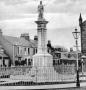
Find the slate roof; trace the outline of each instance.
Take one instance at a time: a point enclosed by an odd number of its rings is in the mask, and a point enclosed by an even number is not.
[[[4,53],[0,53],[0,57],[4,56],[2,57],[9,57]]]
[[[61,59],[66,60],[76,60],[77,59],[77,55],[76,54],[78,53],[75,51],[71,52],[61,52]],[[79,51],[77,52],[79,53],[81,52]]]
[[[65,54],[61,54],[61,59],[66,60],[76,60],[76,55],[69,54],[71,55],[69,56],[68,54],[64,53]]]
[[[36,47],[36,43],[35,45],[34,40],[32,40],[28,41],[23,38],[17,37],[8,36],[4,36],[4,37],[10,44],[15,45],[25,46],[30,47]]]
[[[61,48],[61,51],[64,52],[68,51],[68,49],[66,47],[57,45],[53,47],[59,49],[57,48]]]
[[[0,46],[0,57],[8,57],[5,53],[3,48],[1,44]]]

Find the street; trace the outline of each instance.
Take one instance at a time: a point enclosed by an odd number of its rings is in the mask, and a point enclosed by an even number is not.
[[[71,88],[59,89],[47,89],[50,90],[86,90],[86,87],[82,87],[80,88]]]
[[[20,89],[25,90],[36,90],[34,89],[39,90],[37,89],[42,90],[40,89],[45,90],[86,90],[86,82],[82,82],[81,84],[80,82],[80,88],[76,88],[76,83],[63,84],[59,84],[45,85],[40,85],[36,86],[38,85],[34,86],[36,85],[32,86],[2,86],[1,85],[0,90],[20,90],[18,89],[22,90]]]

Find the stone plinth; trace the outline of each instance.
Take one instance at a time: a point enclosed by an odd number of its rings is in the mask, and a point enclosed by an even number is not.
[[[33,66],[32,71],[34,72],[33,75],[35,79],[32,81],[37,82],[54,82],[58,80],[58,73],[56,73],[56,71],[54,69],[53,64],[53,60],[51,55],[47,53],[45,54],[37,54],[33,56]]]
[[[33,67],[32,70],[33,71],[35,72],[31,75],[35,76],[33,78],[33,82],[55,82],[59,80],[58,77],[59,79],[58,74],[58,72],[57,74],[53,67]]]
[[[38,68],[42,67],[40,68],[45,67],[52,67],[53,61],[52,56],[51,55],[47,53],[42,53],[44,54],[35,54],[33,57],[33,67],[40,67]]]

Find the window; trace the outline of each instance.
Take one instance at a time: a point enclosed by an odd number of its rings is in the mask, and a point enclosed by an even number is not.
[[[57,48],[59,49],[57,50],[61,52],[61,48]]]
[[[56,56],[59,58],[61,58],[61,53],[57,53]]]
[[[68,54],[68,58],[71,58],[71,54]]]
[[[33,56],[35,53],[35,48],[33,48]]]
[[[37,52],[37,47],[36,49],[36,54]]]
[[[80,60],[81,56],[81,53],[78,53],[78,57]]]
[[[26,48],[24,48],[24,51],[26,51]]]
[[[28,47],[28,54],[30,54],[30,49]]]
[[[18,48],[18,55],[19,53],[19,46]]]

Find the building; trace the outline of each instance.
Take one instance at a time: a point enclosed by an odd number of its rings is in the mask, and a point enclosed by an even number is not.
[[[5,51],[8,55],[10,57],[11,63],[12,66],[21,65],[27,65],[28,67],[29,63],[30,65],[32,61],[32,57],[36,52],[37,54],[37,38],[35,35],[34,40],[31,40],[29,36],[30,35],[26,33],[22,34],[21,35],[20,37],[16,37],[8,36],[3,35],[2,31],[0,29],[0,40],[1,44],[3,47]]]
[[[9,67],[10,65],[10,60],[9,56],[5,53],[5,51],[2,46],[1,44],[0,46],[0,67]]]
[[[48,53],[50,53],[53,57],[53,65],[57,64],[58,62],[61,58],[62,56],[63,58],[63,54],[68,53],[68,51],[65,47],[61,46],[53,46],[51,45],[51,41],[49,40],[47,45]]]
[[[56,71],[60,73],[63,73],[74,74],[76,70],[77,60],[76,62],[77,58],[77,53],[75,50],[74,52],[72,48],[71,47],[69,52],[65,47],[59,46],[53,46],[55,47],[52,46],[50,41],[48,41],[47,48],[48,46],[48,51],[53,57],[53,65]],[[78,56],[79,60],[79,69],[81,72],[81,67],[82,69],[81,64],[81,53],[82,52],[78,51],[78,54],[79,58]]]
[[[81,35],[81,50],[82,56],[86,56],[86,20],[83,20],[81,13],[80,12],[79,23]],[[86,73],[86,57],[84,58],[82,63],[84,64],[83,68],[83,72],[84,70]]]
[[[77,52],[75,51],[71,51],[71,50],[68,52],[56,52],[57,56],[59,54],[60,57],[59,58],[55,60],[54,66],[57,72],[62,73],[74,74],[76,70],[77,60]],[[81,72],[81,59],[79,56],[79,69]],[[81,53],[79,50],[79,53],[78,51],[80,57]],[[60,70],[60,71],[59,72],[59,70]]]
[[[82,54],[86,55],[86,19],[84,22],[80,13],[79,22],[80,29],[81,35],[81,50]]]
[[[9,65],[11,62],[11,66],[13,66],[26,65],[27,66],[32,64],[32,57],[36,52],[37,54],[37,49],[38,37],[36,36],[34,36],[34,40],[31,40],[29,34],[27,33],[20,34],[22,35],[19,37],[7,36],[3,35],[2,30],[0,30],[0,39],[1,45],[2,45],[5,52],[9,57]],[[53,59],[56,59],[60,57],[60,54],[59,53],[61,51],[61,52],[65,51],[62,47],[58,47],[58,50],[57,49],[56,47],[51,46],[51,42],[49,40],[47,44],[47,49],[50,54],[53,55]],[[55,55],[54,50],[56,50],[59,51],[58,53],[57,55],[56,53]]]

